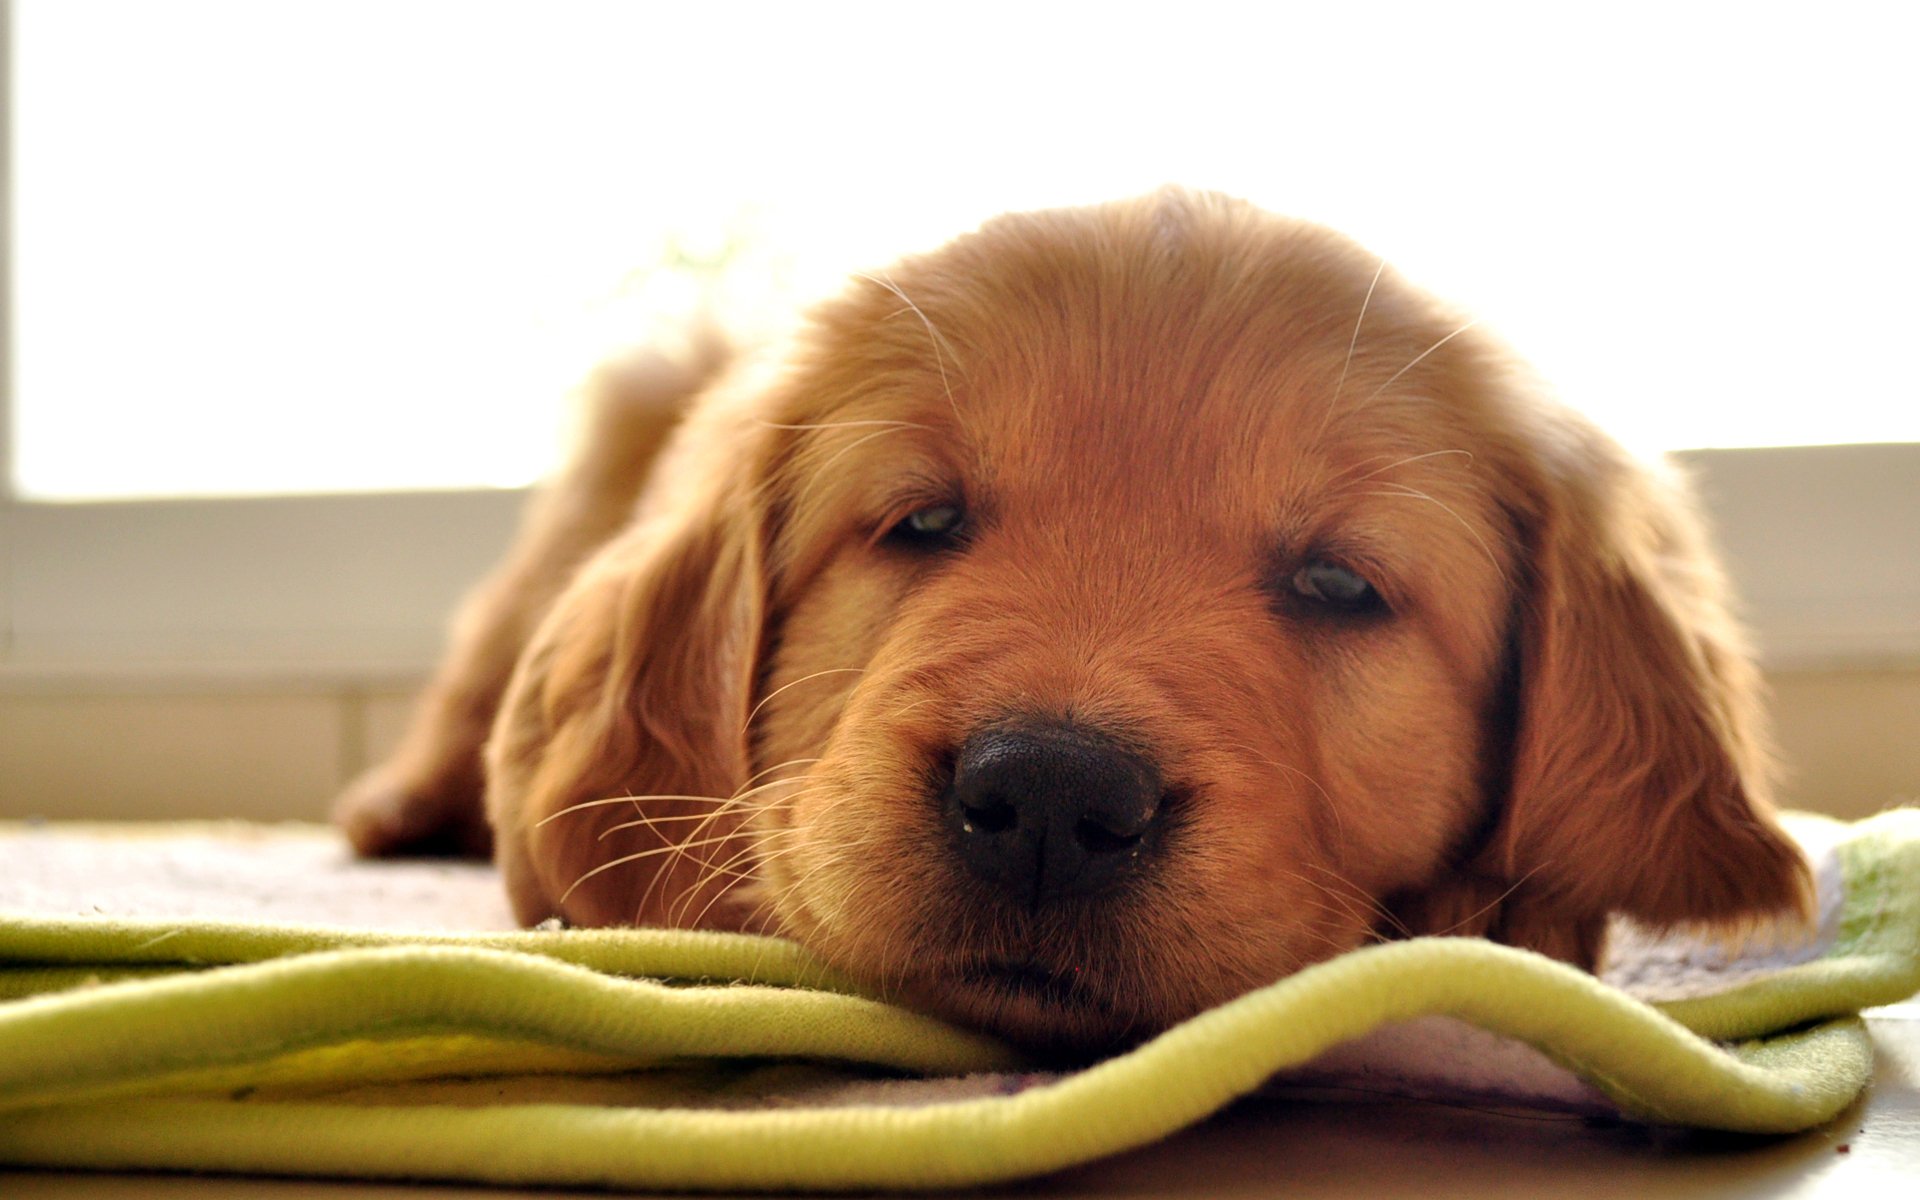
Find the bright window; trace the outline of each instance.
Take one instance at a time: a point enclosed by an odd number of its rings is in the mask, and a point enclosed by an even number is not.
[[[478,3],[440,0],[15,0],[15,483],[31,499],[523,484],[552,460],[562,388],[597,355],[680,306],[726,261],[725,287],[748,302],[778,302],[1009,207],[1096,200],[1174,180],[1222,189],[1341,227],[1506,333],[1570,397],[1644,444],[1677,447],[1920,439],[1911,332],[1920,326],[1920,196],[1911,162],[1920,93],[1914,8],[1894,5],[1315,5]]]

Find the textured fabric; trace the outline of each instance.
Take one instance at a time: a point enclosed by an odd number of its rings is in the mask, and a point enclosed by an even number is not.
[[[1355,1046],[1441,1018],[1537,1049],[1634,1118],[1744,1131],[1789,1132],[1829,1120],[1862,1090],[1871,1071],[1871,1047],[1855,1012],[1920,989],[1920,812],[1899,810],[1850,827],[1805,820],[1795,830],[1822,850],[1825,920],[1799,943],[1765,945],[1754,959],[1642,936],[1639,963],[1613,964],[1608,979],[1653,974],[1676,998],[1652,1005],[1607,982],[1528,953],[1469,939],[1424,939],[1366,948],[1306,970],[1195,1018],[1129,1053],[1066,1075],[1033,1071],[996,1041],[878,1002],[787,943],[722,935],[632,931],[444,935],[116,918],[0,917],[0,1035],[0,1163],[673,1188],[821,1189],[965,1186],[1042,1173],[1139,1145],[1199,1120],[1283,1071],[1308,1071]]]

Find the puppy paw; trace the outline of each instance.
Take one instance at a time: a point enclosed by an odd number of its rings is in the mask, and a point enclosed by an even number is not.
[[[479,787],[476,783],[410,780],[386,765],[368,771],[348,786],[333,806],[332,821],[342,830],[357,853],[369,857],[421,856],[486,858],[492,855],[492,832],[483,816]]]

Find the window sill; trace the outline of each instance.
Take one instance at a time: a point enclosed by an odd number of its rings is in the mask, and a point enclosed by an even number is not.
[[[7,511],[11,567],[0,594],[10,636],[0,647],[0,692],[405,689],[425,677],[441,650],[447,620],[462,594],[490,567],[509,539],[526,492],[502,490],[76,504],[17,504]],[[1700,483],[1766,666],[1772,671],[1881,670],[1920,665],[1920,479],[1920,443],[1695,451],[1678,456]]]

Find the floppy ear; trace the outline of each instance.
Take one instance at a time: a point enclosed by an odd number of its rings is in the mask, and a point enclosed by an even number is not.
[[[748,865],[738,806],[720,807],[749,776],[745,726],[761,638],[764,598],[759,530],[748,482],[716,473],[658,515],[621,535],[590,560],[550,611],[517,668],[489,746],[488,808],[496,830],[499,859],[518,918],[529,924],[558,914],[573,924],[728,924],[731,909],[720,896]]]
[[[1737,927],[1778,911],[1806,915],[1810,885],[1803,857],[1772,816],[1757,674],[1726,604],[1724,584],[1685,492],[1587,431],[1579,431],[1576,450],[1553,465],[1522,525],[1528,532],[1528,574],[1517,611],[1509,777],[1503,809],[1473,872],[1498,889],[1485,914],[1490,936],[1592,968],[1603,951],[1606,915],[1619,911],[1656,926],[1718,921]]]

